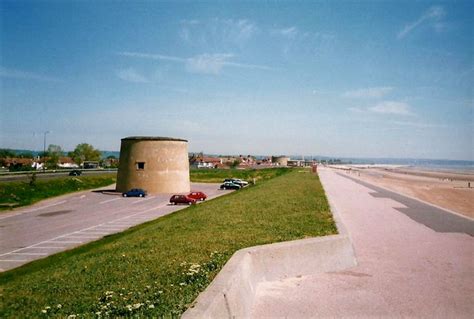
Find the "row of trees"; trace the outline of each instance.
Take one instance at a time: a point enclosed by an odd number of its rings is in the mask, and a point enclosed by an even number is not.
[[[52,168],[56,167],[61,157],[67,156],[71,158],[75,163],[79,165],[86,161],[101,161],[101,151],[95,148],[91,145],[86,143],[82,143],[77,145],[73,151],[66,153],[60,145],[50,144],[45,152],[40,152],[38,155],[41,159],[46,158],[46,163],[48,167]],[[33,153],[29,151],[17,153],[12,150],[6,149],[0,149],[0,159],[14,158],[18,158],[35,159]]]
[[[67,153],[67,156],[71,158],[75,163],[79,165],[85,161],[100,161],[101,157],[101,153],[100,150],[96,149],[91,145],[86,143],[82,143],[77,145],[75,149],[71,152]],[[41,155],[48,158],[48,164],[58,163],[60,157],[64,156],[65,153],[59,145],[50,144],[47,149],[46,154]]]

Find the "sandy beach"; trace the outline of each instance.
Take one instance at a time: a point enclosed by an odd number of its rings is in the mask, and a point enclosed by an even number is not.
[[[348,165],[336,167],[353,176],[372,183],[427,202],[469,217],[474,219],[474,174],[466,172],[430,171],[400,166],[388,166],[379,165],[375,166],[359,165]],[[467,186],[470,182],[470,188]]]

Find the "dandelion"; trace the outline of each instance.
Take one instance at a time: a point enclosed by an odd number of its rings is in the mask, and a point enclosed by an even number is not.
[[[47,310],[43,309],[41,312],[45,314],[47,313]]]
[[[182,282],[178,285],[182,286],[186,286],[186,283],[184,282]]]
[[[63,308],[62,307],[61,303],[60,305],[59,303],[56,307],[59,309]]]
[[[101,312],[99,311],[95,313],[97,316],[100,316]]]
[[[151,309],[155,308],[156,307],[152,304],[151,304],[147,307]]]
[[[76,315],[72,314],[73,315],[70,315],[66,318],[68,319],[72,319],[76,318]]]
[[[46,306],[45,309],[48,310],[52,308],[50,306]]]
[[[164,292],[161,290],[159,290],[158,293],[161,294]]]

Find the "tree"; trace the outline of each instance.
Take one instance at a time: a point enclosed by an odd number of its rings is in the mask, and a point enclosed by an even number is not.
[[[34,156],[32,152],[30,151],[25,151],[17,155],[20,158],[33,158]]]
[[[93,147],[92,145],[86,143],[82,143],[77,145],[73,152],[70,152],[69,155],[74,161],[75,163],[79,165],[83,163],[85,161],[99,161],[101,157],[101,152]]]
[[[0,158],[16,157],[16,153],[13,151],[9,149],[0,149]]]
[[[50,144],[48,147],[46,154],[47,159],[48,157],[47,164],[48,162],[48,167],[52,168],[57,166],[59,159],[63,154],[62,148],[58,145]]]

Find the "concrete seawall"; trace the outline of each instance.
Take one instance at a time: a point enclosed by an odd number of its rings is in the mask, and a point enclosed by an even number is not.
[[[233,255],[206,290],[200,294],[196,300],[195,305],[184,313],[182,318],[186,319],[197,318],[250,318],[254,303],[257,287],[260,283],[310,275],[323,272],[342,270],[357,265],[351,240],[333,205],[331,205],[334,218],[338,227],[339,235],[333,235],[252,247],[239,250]]]

